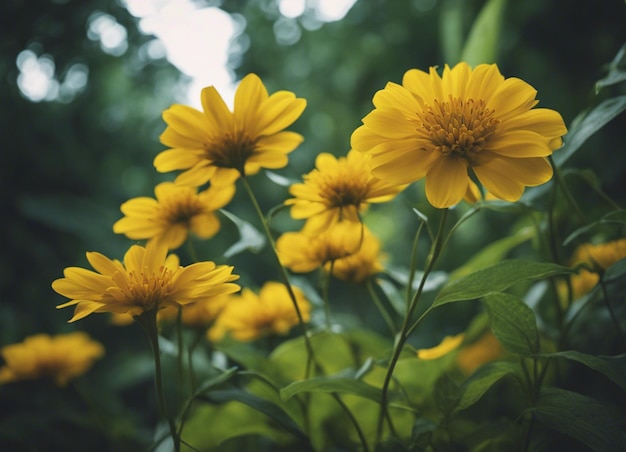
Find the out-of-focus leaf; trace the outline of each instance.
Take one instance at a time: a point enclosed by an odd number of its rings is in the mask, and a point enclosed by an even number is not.
[[[439,33],[442,50],[444,56],[443,60],[455,65],[460,60],[463,44],[463,18],[465,11],[466,2],[463,0],[445,0],[441,2],[441,9],[439,21]]]
[[[512,353],[524,356],[528,356],[539,352],[539,339],[534,312],[522,301],[516,297],[508,294],[500,293],[487,294],[483,299],[486,304],[490,321],[490,326],[494,334],[506,350]]]
[[[480,368],[465,381],[461,387],[461,396],[455,408],[455,413],[469,407],[476,403],[492,386],[504,377],[508,375],[517,374],[520,364],[506,361],[494,361],[484,365]]]
[[[221,373],[213,377],[209,378],[205,380],[200,383],[196,390],[196,394],[201,394],[211,388],[229,380],[231,378],[236,375],[238,368],[236,367],[232,367],[225,370]]]
[[[448,373],[443,372],[435,382],[434,389],[434,398],[437,408],[443,413],[446,418],[450,417],[458,403],[461,395],[461,391],[458,384]]]
[[[255,253],[261,250],[265,246],[266,240],[264,235],[260,232],[251,224],[241,219],[235,215],[225,210],[221,210],[219,211],[236,225],[241,239],[229,247],[224,253],[224,257],[229,258],[244,251],[249,250]]]
[[[369,399],[376,402],[380,401],[381,395],[381,390],[362,381],[353,378],[345,377],[330,376],[326,377],[316,377],[294,382],[280,390],[281,399],[288,400],[295,395],[305,392],[342,393],[352,394]]]
[[[626,211],[622,210],[616,210],[603,215],[601,218],[575,230],[564,240],[563,245],[567,245],[582,235],[597,228],[598,226],[605,225],[620,225],[622,226],[626,224]]]
[[[497,58],[498,45],[500,41],[500,34],[503,14],[506,0],[489,0],[484,6],[476,18],[467,38],[466,42],[461,55],[461,60],[467,62],[471,67],[482,63],[495,63]]]
[[[626,354],[615,356],[598,356],[590,355],[576,351],[562,351],[560,352],[538,355],[547,358],[562,358],[578,362],[603,374],[626,391]]]
[[[597,93],[604,87],[610,86],[626,80],[626,43],[620,49],[612,61],[609,66],[609,71],[606,77],[597,82],[595,87]]]
[[[544,387],[541,392],[535,406],[530,409],[537,420],[546,426],[562,433],[588,446],[591,450],[607,452],[613,452],[623,451],[626,444],[626,435],[623,429],[623,419],[614,413],[606,406],[589,397],[573,392],[554,387]]]

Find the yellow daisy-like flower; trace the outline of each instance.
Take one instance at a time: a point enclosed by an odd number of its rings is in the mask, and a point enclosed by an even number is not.
[[[451,352],[455,350],[460,346],[464,339],[465,335],[463,333],[453,336],[448,336],[444,337],[440,344],[432,348],[426,349],[419,349],[417,352],[417,358],[424,360],[434,360],[446,355]]]
[[[176,308],[217,296],[236,292],[241,288],[232,282],[240,277],[232,274],[233,266],[218,265],[211,261],[195,263],[185,267],[179,265],[179,261],[176,255],[167,255],[167,247],[156,242],[148,242],[146,248],[135,244],[126,252],[123,263],[117,260],[112,260],[97,252],[87,252],[87,259],[96,272],[78,267],[69,267],[64,270],[64,277],[54,281],[51,286],[55,291],[72,300],[56,307],[61,308],[76,306],[71,322],[81,319],[93,313],[107,312],[137,316],[148,311],[159,310],[169,306]]]
[[[229,203],[235,192],[234,184],[217,188],[213,186],[199,193],[196,188],[169,182],[163,182],[155,187],[155,199],[148,197],[140,197],[129,200],[121,205],[121,211],[125,216],[116,222],[113,226],[114,233],[124,234],[129,238],[135,240],[151,239],[162,242],[170,249],[175,249],[181,246],[187,238],[189,231],[201,238],[207,239],[215,235],[220,230],[220,223],[214,211]]]
[[[401,86],[392,82],[374,95],[373,102],[376,108],[363,119],[363,125],[353,133],[351,141],[353,149],[372,155],[372,174],[391,184],[406,184],[426,178],[426,197],[433,206],[440,208],[452,207],[466,196],[476,198],[475,185],[471,178],[473,174],[486,190],[498,199],[513,202],[519,200],[526,186],[535,186],[547,182],[553,175],[552,167],[547,159],[562,143],[561,138],[567,131],[562,117],[555,110],[536,108],[536,89],[518,78],[504,78],[496,65],[481,64],[472,69],[465,63],[459,63],[451,69],[446,64],[441,77],[432,66],[429,73],[414,69],[405,72]]]
[[[232,295],[208,333],[209,339],[213,341],[219,341],[227,334],[240,341],[250,341],[272,334],[282,335],[288,333],[291,328],[299,323],[297,315],[285,284],[275,282],[266,282],[257,295],[251,289],[243,289],[240,295]],[[304,321],[309,322],[311,306],[301,290],[296,287],[292,287],[299,308]]]
[[[281,235],[276,242],[277,250],[282,264],[293,272],[300,273],[310,272],[330,262],[346,257],[359,251],[364,235],[364,226],[360,223],[342,221],[323,231],[313,234],[308,232],[306,228],[298,232],[288,232]]]
[[[571,261],[573,265],[584,263],[588,264],[593,270],[582,269],[575,275],[571,276],[571,282],[575,300],[593,289],[600,279],[600,274],[618,261],[626,257],[626,239],[617,240],[595,245],[590,243],[580,245],[575,251]]]
[[[339,258],[323,265],[326,272],[330,272],[332,267],[332,275],[337,278],[359,284],[365,282],[367,279],[384,270],[381,260],[381,249],[380,242],[376,236],[370,232],[368,228],[364,226],[362,241],[358,251],[345,257]]]
[[[291,206],[291,216],[295,219],[308,219],[307,228],[321,230],[338,221],[344,220],[356,222],[360,221],[359,216],[367,207],[369,203],[382,203],[392,199],[405,187],[396,185],[392,186],[383,181],[372,176],[368,156],[352,150],[346,156],[338,158],[328,153],[320,153],[316,159],[316,169],[304,176],[304,183],[294,184],[290,187],[289,192],[294,198],[286,200],[285,204]]]
[[[296,133],[283,130],[297,120],[306,106],[306,101],[287,91],[278,91],[270,96],[258,75],[248,74],[241,82],[235,94],[234,108],[231,112],[215,88],[211,86],[203,89],[201,93],[203,112],[185,105],[173,105],[162,114],[168,126],[160,138],[162,143],[172,149],[161,152],[153,161],[158,172],[168,172],[176,170],[186,170],[177,177],[176,181],[185,185],[200,186],[210,180],[212,184],[221,186],[233,183],[240,176],[254,175],[262,168],[281,168],[287,165],[287,154],[294,150],[303,140],[302,136]]]
[[[28,337],[21,343],[4,346],[0,352],[5,362],[4,366],[0,370],[0,384],[16,381],[50,378],[59,386],[66,386],[69,381],[86,373],[92,366],[95,360],[101,358],[105,351],[103,346],[89,337],[86,333],[80,332],[50,336],[46,334],[39,334]]]

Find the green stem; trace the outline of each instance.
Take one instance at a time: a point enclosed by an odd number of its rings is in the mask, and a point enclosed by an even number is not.
[[[444,240],[445,225],[448,213],[448,209],[444,209],[438,231],[432,246],[420,284],[410,303],[399,334],[397,335],[392,354],[381,390],[381,404],[378,420],[376,438],[376,444],[378,445],[381,439],[384,420],[387,416],[388,392],[392,376],[404,345],[409,337],[411,319],[416,309],[428,276],[432,271],[441,251]]]
[[[359,425],[357,420],[353,414],[347,406],[341,399],[338,394],[332,393],[333,398],[334,398],[344,411],[350,420],[354,427],[356,431],[363,448],[364,452],[369,452],[369,448],[363,432]]]
[[[308,330],[304,321],[302,314],[285,268],[282,264],[279,257],[275,242],[266,219],[260,207],[252,189],[243,171],[241,177],[242,182],[250,198],[254,208],[262,224],[266,236],[268,240],[283,280],[293,304],[303,335],[307,352],[307,361],[305,375],[306,379],[310,372],[311,366],[314,361],[314,354],[312,345],[308,334]]]
[[[391,316],[382,303],[382,302],[376,293],[375,289],[373,286],[371,278],[369,278],[366,283],[367,290],[375,304],[383,319],[387,325],[393,337],[395,337],[397,333],[397,329]]]
[[[619,336],[622,337],[624,333],[621,327],[618,319],[614,311],[610,302],[608,292],[606,288],[606,285],[604,281],[604,277],[602,274],[599,283],[603,296],[603,300],[607,308],[611,318],[617,331]]]
[[[168,425],[174,445],[174,451],[180,452],[180,441],[173,418],[169,416],[166,401],[162,375],[159,343],[158,338],[157,315],[157,309],[152,309],[143,313],[136,319],[146,332],[152,348],[155,366],[155,380],[157,399],[160,415],[167,420]]]
[[[588,224],[588,223],[583,213],[578,206],[574,198],[564,182],[563,178],[560,172],[560,170],[554,162],[552,156],[549,156],[549,160],[552,165],[556,182],[563,192],[569,205],[570,205],[575,216],[577,216],[581,224],[584,225]]]

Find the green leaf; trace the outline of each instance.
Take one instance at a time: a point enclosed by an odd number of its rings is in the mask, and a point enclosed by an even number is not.
[[[452,64],[459,63],[463,45],[463,20],[466,2],[463,0],[443,0],[440,8],[439,29],[439,34],[442,50],[444,56],[443,60]]]
[[[196,390],[196,394],[201,394],[206,391],[228,380],[236,375],[238,369],[236,366],[225,370],[221,373],[216,376],[209,378],[205,380],[198,386]]]
[[[613,225],[622,226],[626,224],[626,211],[622,210],[615,210],[604,215],[599,219],[575,230],[564,240],[563,245],[567,245],[582,235],[597,228],[598,226],[605,225]]]
[[[539,338],[537,329],[535,316],[531,308],[522,301],[516,297],[508,294],[500,293],[495,293],[484,296],[484,301],[486,304],[490,321],[490,326],[494,334],[506,350],[512,353],[524,356],[528,356],[539,352]]]
[[[430,309],[452,302],[476,299],[490,293],[504,291],[519,281],[545,279],[553,276],[574,273],[570,268],[551,263],[546,263],[523,260],[514,259],[503,261],[492,266],[479,270],[464,277],[453,281],[448,284],[439,292]]]
[[[266,415],[284,429],[296,437],[302,440],[306,440],[307,438],[300,428],[286,412],[273,403],[267,400],[239,389],[229,389],[225,390],[213,391],[210,394],[198,396],[198,399],[209,403],[216,404],[233,401],[237,401],[254,409]]]
[[[508,375],[513,375],[517,374],[520,364],[506,361],[493,361],[481,367],[464,382],[461,388],[461,397],[455,409],[455,413],[469,407],[476,403],[492,386],[504,377]]]
[[[608,99],[602,102],[589,112],[575,128],[571,130],[564,138],[564,143],[563,147],[554,153],[554,161],[558,166],[562,166],[585,142],[587,139],[626,109],[626,94]]]
[[[290,384],[280,391],[281,399],[288,400],[295,395],[304,392],[341,393],[353,394],[379,403],[381,396],[381,390],[362,381],[353,378],[347,377],[327,376],[329,377],[317,377],[299,381]]]
[[[576,351],[562,351],[557,353],[543,354],[539,355],[540,357],[551,358],[562,358],[578,362],[603,374],[626,391],[626,354],[615,356],[595,356],[586,354]]]
[[[626,443],[626,436],[622,428],[623,419],[614,413],[606,406],[593,399],[580,394],[553,387],[546,387],[542,390],[535,406],[530,409],[537,420],[546,426],[562,433],[581,442],[593,450],[606,452],[615,451],[623,451]]]
[[[224,253],[224,257],[229,258],[244,251],[249,250],[256,253],[262,249],[265,245],[266,240],[264,235],[257,230],[253,225],[241,219],[235,215],[223,209],[219,211],[236,225],[240,236],[240,240],[230,246]]]
[[[435,382],[434,387],[434,400],[437,407],[444,415],[447,419],[453,413],[457,405],[461,395],[461,391],[459,386],[455,380],[446,372],[443,372]]]
[[[503,14],[506,0],[488,0],[475,20],[467,39],[461,56],[461,60],[467,62],[471,67],[482,63],[492,63],[496,62]]]
[[[626,43],[620,49],[612,61],[609,66],[609,71],[606,77],[600,80],[596,84],[596,94],[604,87],[610,86],[622,82],[626,80]]]

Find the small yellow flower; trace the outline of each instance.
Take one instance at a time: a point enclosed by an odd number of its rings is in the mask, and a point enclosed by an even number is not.
[[[174,105],[163,112],[163,118],[168,125],[160,138],[162,143],[171,148],[160,153],[153,162],[158,172],[168,172],[176,170],[186,170],[177,177],[176,181],[185,185],[200,186],[210,180],[212,184],[221,186],[231,184],[240,176],[256,174],[262,168],[281,168],[287,165],[287,154],[294,150],[303,140],[302,136],[296,133],[283,130],[297,120],[306,106],[306,101],[297,97],[290,91],[278,91],[270,96],[258,75],[248,74],[241,82],[235,94],[234,109],[230,111],[216,89],[212,86],[203,89],[201,95],[203,112],[184,105]]]
[[[300,273],[310,272],[328,263],[351,255],[359,251],[364,235],[364,226],[360,223],[342,221],[325,230],[318,233],[311,233],[305,228],[298,232],[288,232],[281,235],[276,242],[276,246],[282,264],[293,272]]]
[[[299,323],[298,317],[287,289],[284,284],[276,282],[268,282],[263,285],[258,295],[249,289],[243,289],[240,295],[232,295],[208,333],[209,339],[213,341],[219,341],[227,334],[240,341],[252,341],[261,337],[274,334],[281,335],[288,333],[291,328]],[[304,321],[309,322],[311,306],[301,290],[292,286],[296,300]]]
[[[471,172],[484,188],[498,199],[514,202],[521,197],[525,187],[543,184],[552,177],[552,167],[547,159],[562,143],[561,137],[567,132],[563,119],[556,111],[533,107],[537,104],[535,88],[517,78],[504,78],[496,65],[479,65],[473,69],[465,63],[459,63],[451,69],[446,64],[441,77],[432,66],[428,73],[413,68],[406,72],[401,85],[390,83],[373,97],[375,109],[363,119],[363,125],[353,133],[351,141],[353,149],[370,154],[373,175],[393,185],[407,184],[425,178],[426,197],[434,207],[443,208],[453,206],[464,198],[476,198],[476,188],[470,176]]]
[[[384,270],[381,260],[380,242],[376,236],[370,232],[368,228],[364,226],[363,231],[363,236],[360,248],[353,254],[334,260],[332,263],[328,262],[324,265],[325,272],[330,272],[332,267],[332,276],[344,280],[359,284],[365,282],[367,279]]]
[[[169,182],[163,182],[155,187],[155,199],[148,197],[140,197],[129,200],[121,205],[121,211],[125,216],[116,222],[113,227],[115,233],[124,234],[129,238],[135,240],[151,239],[162,242],[170,249],[176,249],[184,243],[190,231],[200,238],[206,239],[212,237],[219,231],[220,223],[214,212],[229,203],[235,192],[234,184],[219,188],[211,187],[197,194],[196,188]]]
[[[503,356],[505,352],[501,344],[491,330],[488,330],[479,337],[476,341],[466,345],[460,349],[457,355],[456,360],[458,367],[467,375],[471,374],[482,365],[495,360]]]
[[[221,295],[233,293],[239,290],[239,286],[230,282],[240,278],[232,273],[233,267],[224,265],[217,266],[214,262],[198,262],[185,267],[179,265],[179,261],[176,255],[167,255],[167,247],[156,242],[148,242],[146,248],[135,244],[126,252],[123,263],[117,260],[111,260],[98,252],[87,252],[87,259],[96,272],[78,267],[69,267],[64,270],[64,278],[57,279],[52,284],[52,288],[60,294],[72,300],[56,307],[76,306],[71,322],[81,319],[95,312],[107,312],[137,316],[147,311],[158,310],[170,306],[175,308]]]
[[[392,199],[405,187],[401,186],[391,186],[371,175],[368,156],[355,151],[349,151],[347,156],[338,158],[328,153],[320,153],[316,159],[316,169],[304,176],[304,183],[293,184],[288,191],[295,197],[287,200],[285,204],[291,206],[291,216],[295,219],[308,219],[307,228],[314,230],[322,230],[334,223],[343,220],[360,222],[359,214],[364,212],[369,203],[382,203]]]
[[[464,335],[463,333],[453,336],[448,336],[444,337],[440,344],[432,348],[426,349],[419,349],[417,352],[417,358],[424,360],[434,360],[446,355],[456,349],[460,346],[464,339]]]
[[[92,366],[95,360],[102,357],[105,351],[103,346],[82,332],[73,332],[73,333],[50,336],[46,334],[39,334],[28,337],[21,343],[4,346],[0,352],[6,364],[0,369],[0,384],[14,381],[50,378],[59,386],[66,386],[69,381],[86,373]]]
[[[591,269],[580,269],[578,274],[572,276],[571,278],[574,300],[587,293],[593,289],[600,279],[600,274],[618,261],[626,257],[626,239],[620,239],[601,244],[594,244],[588,243],[580,245],[575,251],[571,260],[571,265],[585,263],[589,265]]]

